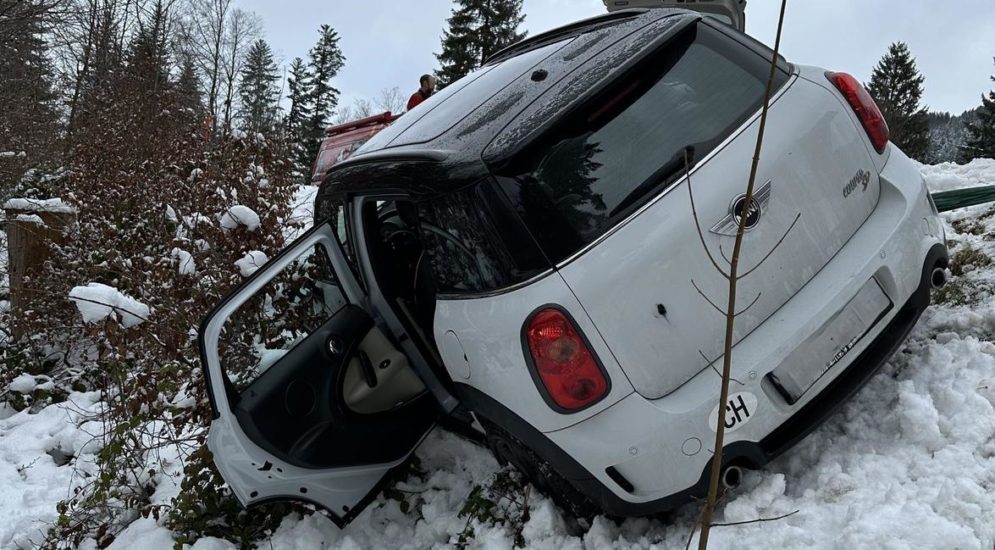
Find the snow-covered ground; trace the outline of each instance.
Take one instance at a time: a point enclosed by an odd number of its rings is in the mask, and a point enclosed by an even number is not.
[[[995,301],[990,290],[995,287],[995,246],[995,213],[983,206],[945,214],[947,234],[958,262],[951,285],[925,315],[904,349],[854,398],[818,430],[761,472],[752,472],[719,510],[717,522],[738,522],[798,513],[778,521],[717,528],[712,534],[712,548],[992,549],[995,544]],[[519,533],[528,547],[562,550],[589,548],[684,548],[698,508],[679,509],[669,520],[631,519],[619,524],[601,517],[585,530],[566,520],[547,498],[531,490],[528,500],[529,516],[518,534],[511,525],[470,523],[458,515],[475,485],[486,485],[501,469],[488,452],[441,430],[431,435],[417,453],[423,475],[410,478],[389,497],[381,496],[344,531],[320,515],[287,517],[261,548],[292,549],[333,548],[455,548],[461,533],[468,534],[470,548],[512,548]],[[54,506],[72,484],[72,466],[56,466],[49,449],[77,450],[87,440],[76,409],[95,407],[90,395],[75,394],[76,406],[54,405],[36,414],[0,412],[0,547],[24,545],[55,517]],[[995,183],[995,160],[963,166],[923,166],[927,181],[936,191]],[[117,538],[111,549],[169,549],[174,545],[170,532],[151,519],[139,519]],[[236,547],[218,539],[203,539],[192,547],[197,550],[218,550]],[[304,189],[300,204],[307,204],[311,190]]]

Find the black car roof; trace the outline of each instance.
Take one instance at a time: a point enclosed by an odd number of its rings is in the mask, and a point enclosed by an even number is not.
[[[701,17],[693,12],[658,8],[650,10],[628,10],[586,20],[538,35],[498,52],[484,67],[442,91],[375,136],[348,160],[333,168],[326,179],[326,186],[339,187],[321,191],[338,193],[363,183],[347,183],[362,165],[389,159],[407,162],[416,160],[459,164],[464,168],[475,163],[485,172],[482,161],[495,162],[510,155],[553,122],[564,109],[586,96],[600,83],[611,80],[611,76],[653,45]],[[576,70],[588,64],[593,65],[587,70]]]

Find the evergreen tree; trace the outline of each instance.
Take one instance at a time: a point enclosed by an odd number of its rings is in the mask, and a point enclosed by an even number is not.
[[[241,107],[238,113],[245,131],[253,133],[267,133],[273,130],[276,125],[280,90],[276,87],[279,80],[279,69],[274,61],[272,52],[268,44],[260,38],[250,46],[239,84],[239,95],[241,102]]]
[[[0,21],[0,79],[0,152],[5,154],[0,160],[0,204],[5,199],[10,187],[16,183],[27,170],[42,165],[54,148],[59,132],[56,96],[52,87],[52,68],[45,53],[47,45],[44,38],[47,31],[42,14],[30,10],[31,4],[1,0],[0,9],[10,21]]]
[[[989,92],[987,97],[982,96],[982,105],[977,111],[977,120],[966,126],[968,136],[965,145],[962,150],[961,161],[968,162],[976,158],[995,158],[995,90]],[[995,82],[995,75],[991,78]]]
[[[318,42],[309,52],[308,106],[311,110],[304,133],[304,148],[307,166],[316,158],[325,129],[338,104],[339,91],[331,85],[331,81],[345,64],[345,58],[338,44],[339,36],[329,25],[321,25],[319,32],[320,36]]]
[[[909,156],[920,161],[924,161],[929,143],[929,127],[927,110],[920,106],[923,90],[924,78],[919,72],[906,44],[899,42],[891,45],[888,52],[874,69],[868,90],[881,109],[891,131],[891,140]]]
[[[287,80],[288,96],[290,107],[285,121],[286,129],[297,135],[310,117],[311,111],[309,100],[311,95],[309,86],[310,76],[307,68],[302,59],[298,57],[294,59],[289,68],[289,75]]]
[[[174,87],[174,93],[181,119],[191,126],[198,125],[203,122],[206,109],[203,102],[203,95],[200,85],[200,81],[193,60],[187,57],[182,62],[179,76]]]
[[[458,7],[454,8],[442,38],[442,52],[435,55],[442,66],[436,73],[441,88],[459,79],[480,66],[496,52],[525,37],[525,33],[520,33],[518,29],[525,17],[522,13],[522,0],[458,0]]]
[[[304,61],[299,57],[294,59],[289,68],[287,83],[290,106],[285,122],[285,129],[293,146],[292,154],[296,170],[300,174],[306,173],[315,158],[307,158],[306,137],[306,130],[312,111],[311,104],[310,75]]]

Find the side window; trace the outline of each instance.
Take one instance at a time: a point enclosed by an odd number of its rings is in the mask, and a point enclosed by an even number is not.
[[[316,245],[297,257],[277,276],[271,280],[228,318],[224,324],[219,342],[219,357],[224,372],[239,393],[243,391],[331,317],[347,303],[345,296],[335,279],[324,249],[321,245]]]
[[[487,183],[478,183],[456,192],[424,201],[418,204],[422,238],[438,291],[442,294],[471,294],[498,290],[526,280],[542,272],[544,263],[528,238],[523,241],[493,207],[494,200]]]
[[[348,223],[347,203],[341,199],[318,199],[316,219],[327,220],[335,230],[335,234],[342,249],[344,255],[349,265],[360,284],[364,285],[356,252],[354,237]]]

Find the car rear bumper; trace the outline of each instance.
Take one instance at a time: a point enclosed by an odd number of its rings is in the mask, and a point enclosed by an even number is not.
[[[895,149],[882,173],[882,198],[874,214],[831,263],[774,316],[734,349],[732,395],[742,391],[757,399],[751,420],[727,434],[723,462],[754,468],[761,467],[806,436],[865,384],[902,344],[929,303],[932,273],[936,266],[946,266],[947,254],[940,225],[930,205],[922,176],[904,154]],[[672,509],[703,495],[707,489],[714,419],[720,379],[710,368],[667,397],[651,401],[634,394],[590,419],[569,428],[545,434],[556,448],[577,461],[576,466],[553,463],[563,475],[609,514],[644,515]],[[803,342],[824,330],[842,312],[840,304],[849,303],[871,278],[879,283],[894,304],[840,362],[834,364],[796,403],[788,403],[769,382],[767,375],[793,355]]]

